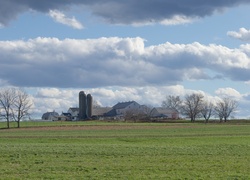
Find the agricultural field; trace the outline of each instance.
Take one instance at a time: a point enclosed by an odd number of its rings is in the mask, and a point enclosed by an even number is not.
[[[205,123],[145,123],[107,122],[90,121],[86,122],[23,122],[20,128],[5,129],[5,123],[0,123],[0,179],[227,179],[231,180],[246,179],[250,179],[250,123],[243,122],[213,123],[203,124]]]

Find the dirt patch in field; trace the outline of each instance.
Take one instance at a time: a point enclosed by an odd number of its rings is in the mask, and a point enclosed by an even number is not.
[[[32,127],[26,127],[7,129],[3,129],[1,130],[14,131],[24,131],[22,130],[29,131],[63,131],[85,130],[124,130],[129,129],[127,130],[134,129],[155,129],[174,128],[195,128],[195,126],[163,126],[156,126],[130,125],[80,125],[82,126],[76,125],[71,125],[69,126],[50,126]]]

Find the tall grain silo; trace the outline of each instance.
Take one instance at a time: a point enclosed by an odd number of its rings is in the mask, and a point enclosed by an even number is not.
[[[86,111],[87,115],[87,118],[91,118],[92,116],[92,109],[93,99],[90,93],[89,95],[88,93],[87,98],[87,113]]]
[[[80,91],[79,94],[79,119],[82,120],[86,118],[87,114],[86,115],[87,105],[87,97],[85,93],[83,92],[85,91]]]

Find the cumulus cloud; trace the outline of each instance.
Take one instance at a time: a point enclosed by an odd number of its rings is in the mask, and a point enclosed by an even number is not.
[[[202,17],[213,14],[216,11],[220,11],[223,9],[243,4],[249,3],[249,0],[237,0],[233,1],[223,0],[210,1],[204,0],[195,0],[191,1],[181,0],[177,1],[173,0],[165,0],[153,1],[155,0],[141,1],[129,0],[125,1],[109,0],[104,1],[100,0],[91,0],[93,1],[85,0],[80,1],[78,0],[65,1],[67,0],[57,1],[46,0],[40,1],[27,0],[21,2],[16,0],[8,1],[4,0],[0,0],[0,23],[7,24],[11,20],[15,19],[19,14],[32,9],[41,12],[48,13],[51,9],[60,10],[67,10],[74,6],[78,6],[84,11],[88,10],[95,16],[103,18],[106,22],[110,23],[119,24],[133,24],[140,23],[138,24],[153,22],[161,22],[167,19],[172,19],[177,16],[183,16],[191,18]]]
[[[250,30],[248,30],[244,28],[240,28],[238,32],[234,31],[231,31],[227,32],[227,35],[233,38],[239,39],[239,40],[247,42],[250,42]]]
[[[226,88],[220,88],[215,91],[215,95],[216,94],[221,97],[230,97],[236,99],[241,99],[243,95],[242,95],[236,90],[232,88],[228,88],[230,87]]]
[[[111,38],[87,39],[86,40],[68,39],[60,40],[56,38],[38,38],[25,41],[21,40],[15,41],[0,41],[0,65],[2,69],[0,70],[1,81],[15,86],[30,87],[58,87],[67,88],[88,87],[128,86],[167,85],[175,84],[187,80],[195,80],[213,79],[219,76],[223,78],[240,81],[250,81],[250,46],[244,45],[237,49],[231,49],[224,46],[216,45],[203,45],[197,42],[190,44],[172,44],[168,42],[160,45],[145,47],[143,38],[121,38],[113,37]],[[209,72],[213,72],[212,76]]]
[[[84,28],[82,24],[78,21],[77,21],[74,16],[73,18],[66,17],[66,15],[61,12],[57,10],[51,10],[50,9],[49,14],[56,22],[72,27],[75,29],[82,29]]]

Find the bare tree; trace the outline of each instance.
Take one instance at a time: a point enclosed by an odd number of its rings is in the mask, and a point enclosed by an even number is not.
[[[201,112],[203,103],[203,98],[205,97],[201,94],[197,93],[194,93],[190,95],[186,95],[185,99],[182,106],[182,113],[190,118],[191,118],[191,122],[194,122],[195,120]]]
[[[32,106],[32,102],[29,97],[27,93],[20,89],[12,88],[6,88],[1,90],[0,91],[0,106],[2,110],[2,114],[1,115],[7,122],[7,128],[10,128],[10,122],[11,120],[15,120],[17,123],[19,128],[21,119],[28,115],[30,110]]]
[[[238,102],[235,100],[228,98],[230,97],[226,97],[217,102],[215,109],[215,111],[217,115],[220,119],[220,121],[223,121],[223,118],[225,122],[226,122],[232,113],[235,112],[238,106]]]
[[[208,123],[208,121],[213,114],[214,108],[214,104],[210,102],[205,102],[202,104],[202,108],[201,113],[204,118],[206,123]]]
[[[137,120],[142,121],[149,121],[150,119],[150,114],[149,110],[146,110],[145,107],[144,108],[138,109],[130,109],[125,112],[124,117],[125,121],[131,120],[132,121],[137,122]]]
[[[138,121],[138,117],[140,113],[137,109],[131,109],[127,110],[124,114],[124,117],[125,121],[130,120],[136,122],[137,119]]]
[[[162,107],[165,107],[173,109],[179,111],[182,103],[182,101],[179,96],[174,96],[170,95],[166,97],[166,100],[162,102]]]
[[[7,89],[2,89],[0,92],[0,105],[3,111],[2,116],[5,120],[6,118],[7,124],[7,128],[10,128],[10,122],[13,118],[12,107],[15,101],[16,95],[15,89],[13,88],[5,88]]]
[[[16,89],[16,95],[15,100],[13,106],[13,110],[12,108],[14,120],[17,122],[18,128],[20,127],[20,120],[29,115],[29,112],[32,106],[33,105],[31,100],[28,94],[24,91],[20,89]]]
[[[145,114],[150,117],[152,109],[153,109],[153,106],[149,104],[145,105],[141,105],[140,107],[140,110]]]

